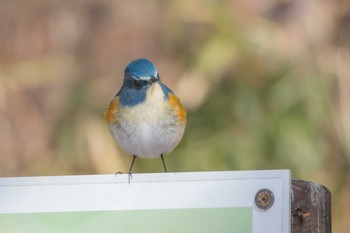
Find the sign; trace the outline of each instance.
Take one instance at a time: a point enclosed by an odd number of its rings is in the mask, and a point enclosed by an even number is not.
[[[152,232],[173,233],[184,232],[189,233],[224,232],[249,233],[272,232],[290,233],[290,172],[286,170],[272,170],[270,171],[243,171],[175,173],[139,174],[96,175],[76,176],[0,178],[0,228],[2,232],[13,233],[25,232],[30,233],[38,232],[53,233],[65,232],[72,233],[103,232],[140,232],[145,233]]]

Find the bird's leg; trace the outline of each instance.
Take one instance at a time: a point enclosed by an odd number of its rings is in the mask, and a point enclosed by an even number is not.
[[[129,173],[129,182],[130,184],[130,180],[132,177],[132,170],[136,157],[137,156],[133,155],[133,159],[129,169],[128,175]]]
[[[162,160],[163,165],[165,173],[167,173],[167,170],[163,156],[163,154],[160,155],[160,156]]]
[[[137,156],[133,155],[133,159],[129,169],[129,172],[127,173],[131,174],[132,170],[136,157]]]

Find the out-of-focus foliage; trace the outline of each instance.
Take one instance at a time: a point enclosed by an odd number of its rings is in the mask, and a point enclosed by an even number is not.
[[[127,170],[132,158],[116,147],[104,121],[103,113],[122,82],[124,68],[130,60],[140,57],[147,57],[155,63],[163,81],[178,95],[188,111],[188,125],[183,141],[166,159],[170,171],[238,170],[291,168],[294,177],[321,183],[331,189],[333,196],[334,232],[349,232],[350,200],[350,76],[350,4],[345,1],[268,1],[151,1],[139,2],[105,0],[101,1],[0,1],[0,176],[53,175],[97,173],[113,173]],[[158,172],[163,170],[160,160],[137,160],[134,172]]]

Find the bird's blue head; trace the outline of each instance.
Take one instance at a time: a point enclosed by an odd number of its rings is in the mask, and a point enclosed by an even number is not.
[[[120,101],[123,105],[128,106],[133,106],[138,104],[144,101],[145,99],[148,88],[155,82],[160,82],[158,72],[154,64],[150,61],[146,59],[138,59],[129,63],[126,68],[124,72],[124,81],[123,85],[121,89],[117,95],[120,97]],[[163,89],[164,84],[161,84]]]
[[[131,77],[135,79],[142,80],[146,81],[152,78],[158,78],[158,73],[156,68],[154,64],[150,61],[146,59],[138,59],[133,61],[128,64],[125,70],[125,77]]]

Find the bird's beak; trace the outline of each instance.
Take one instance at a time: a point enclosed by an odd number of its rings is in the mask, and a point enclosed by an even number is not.
[[[159,81],[159,79],[153,76],[152,76],[150,80],[150,84],[152,84]]]

